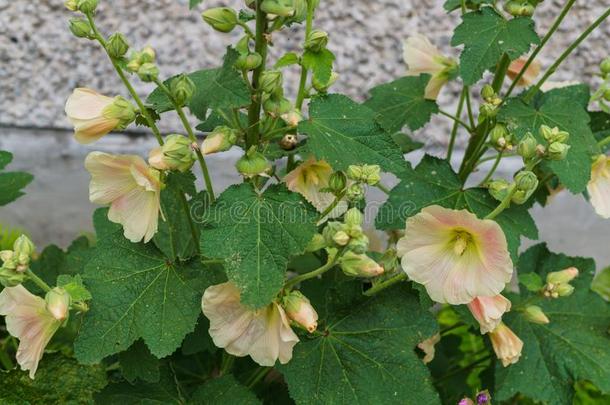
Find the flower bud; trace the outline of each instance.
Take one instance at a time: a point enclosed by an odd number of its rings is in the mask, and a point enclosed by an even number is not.
[[[148,162],[150,166],[157,170],[161,171],[170,170],[169,166],[165,163],[162,148],[161,146],[152,149],[149,153]]]
[[[381,179],[381,171],[380,166],[376,165],[364,165],[362,168],[362,180],[369,185],[373,186],[379,183]]]
[[[130,59],[126,66],[127,70],[133,73],[137,73],[137,72],[142,64],[141,61],[140,57],[141,53],[137,52],[132,53],[132,54]]]
[[[290,17],[294,15],[295,11],[294,5],[292,0],[264,0],[261,4],[261,10],[268,14],[271,14],[283,17]]]
[[[290,319],[306,329],[309,333],[313,333],[317,329],[318,321],[318,315],[308,299],[303,294],[298,291],[293,291],[283,298],[282,305],[286,312],[286,314]]]
[[[530,322],[538,324],[546,324],[551,323],[549,319],[544,313],[542,309],[539,306],[531,305],[525,308],[524,313],[524,317]]]
[[[551,128],[545,125],[541,125],[539,132],[544,139],[550,143],[556,143],[554,142],[565,143],[569,138],[569,133],[565,131],[561,131],[558,127]]]
[[[159,74],[159,70],[157,66],[153,63],[145,63],[140,66],[137,72],[140,79],[145,82],[151,82],[156,80]]]
[[[512,0],[511,1],[507,1],[504,6],[504,10],[509,14],[516,17],[521,16],[522,8],[522,3]]]
[[[546,156],[549,160],[553,160],[557,161],[565,159],[571,146],[569,145],[558,142],[554,142],[549,145]]]
[[[529,132],[528,132],[519,143],[517,147],[517,153],[525,159],[525,160],[533,158],[537,155],[536,148],[538,144],[534,136]]]
[[[235,67],[240,70],[253,70],[260,66],[262,62],[262,58],[260,54],[255,52],[248,52],[240,55],[235,63]]]
[[[69,20],[69,28],[73,35],[79,38],[83,38],[92,39],[93,37],[93,33],[90,24],[85,20],[77,18],[73,18]]]
[[[15,256],[15,254],[13,251],[9,250],[3,250],[5,251],[0,251],[0,259],[3,263],[4,264],[9,263],[7,262],[12,261]]]
[[[286,125],[292,128],[293,128],[297,127],[299,123],[302,119],[302,115],[299,110],[294,109],[286,113],[281,116],[282,120],[286,123]]]
[[[480,106],[480,113],[483,117],[488,118],[492,118],[496,116],[498,111],[498,109],[493,104],[487,103],[485,103]]]
[[[264,92],[269,94],[274,93],[277,89],[282,88],[283,84],[283,77],[281,72],[276,70],[269,70],[261,73],[259,83],[259,88]]]
[[[357,202],[362,200],[365,196],[365,191],[364,187],[360,184],[352,184],[352,185],[348,187],[346,193],[346,197],[349,201],[353,202]]]
[[[533,172],[524,170],[519,172],[515,177],[515,182],[517,189],[527,192],[536,190],[538,186],[538,178]]]
[[[462,398],[458,403],[458,405],[475,405],[473,400],[469,398],[465,397],[466,398]]]
[[[66,0],[64,3],[64,5],[68,10],[73,11],[77,11],[78,9],[78,1],[76,0]]]
[[[345,213],[344,220],[345,224],[349,226],[358,226],[362,225],[364,218],[363,214],[361,213],[359,209],[355,208],[351,208]]]
[[[360,181],[363,175],[363,167],[358,165],[350,165],[347,170],[346,173],[348,178],[355,181]]]
[[[329,39],[328,34],[324,31],[315,29],[310,32],[305,41],[304,48],[313,52],[319,52],[326,48]]]
[[[101,111],[104,118],[118,120],[117,124],[114,128],[114,130],[122,130],[124,129],[135,120],[136,114],[135,107],[127,100],[121,96],[115,96],[112,103],[107,106]]]
[[[286,98],[282,96],[282,97],[271,96],[263,103],[263,107],[266,112],[274,117],[280,116],[290,112],[293,107],[290,101]]]
[[[129,45],[124,35],[118,32],[111,35],[108,39],[107,45],[106,49],[110,57],[114,59],[118,59],[124,56],[127,52],[129,48]]]
[[[608,57],[603,60],[600,65],[600,70],[603,76],[610,74],[610,57]]]
[[[490,133],[490,142],[496,149],[501,151],[506,149],[511,143],[512,137],[505,126],[502,124],[496,124]]]
[[[142,50],[139,55],[140,60],[142,64],[147,63],[152,63],[155,61],[156,57],[156,53],[154,49],[150,46],[145,46]]]
[[[298,139],[296,135],[294,134],[287,134],[282,137],[282,138],[279,143],[280,146],[283,150],[288,151],[294,150],[298,144]]]
[[[31,240],[25,235],[22,235],[16,239],[13,245],[13,250],[15,255],[19,256],[20,255],[24,255],[30,259],[35,252],[35,246]]]
[[[528,3],[523,3],[525,4],[522,4],[520,9],[519,12],[519,16],[527,17],[531,17],[534,13],[536,8],[532,5]]]
[[[480,391],[476,396],[476,401],[477,405],[491,405],[491,396],[488,390],[483,390],[485,391]]]
[[[496,97],[496,93],[492,86],[488,84],[485,84],[481,91],[481,95],[484,100],[489,101]]]
[[[250,150],[237,161],[236,166],[237,171],[242,175],[247,178],[258,176],[268,176],[272,169],[270,162],[265,157],[263,154],[257,151],[255,145]]]
[[[339,260],[339,264],[341,269],[347,276],[369,278],[379,276],[385,271],[378,263],[365,254],[359,254],[348,250]]]
[[[350,240],[350,236],[344,231],[339,231],[334,234],[333,239],[333,240],[336,244],[340,246],[344,246],[348,244]]]
[[[98,4],[98,0],[77,0],[77,4],[79,11],[80,11],[85,14],[92,14],[94,13],[96,9]]]
[[[579,275],[579,270],[575,267],[570,267],[563,270],[555,272],[548,273],[546,279],[547,283],[557,284],[564,283],[569,283]]]
[[[324,83],[320,81],[314,76],[312,80],[312,85],[315,90],[321,93],[326,93],[331,86],[336,82],[339,77],[339,76],[336,72],[332,72],[330,77],[328,81]]]
[[[331,174],[329,179],[328,188],[332,193],[336,195],[342,192],[345,188],[347,184],[347,178],[344,172],[340,171]]]
[[[488,184],[488,188],[490,195],[495,199],[499,201],[503,201],[511,190],[511,184],[503,179],[495,180]]]
[[[48,310],[56,320],[62,321],[68,318],[71,299],[69,293],[60,287],[55,287],[47,293],[45,297],[47,311]]]
[[[293,6],[295,10],[294,14],[291,20],[291,21],[299,23],[305,21],[307,16],[308,8],[308,0],[293,0]]]
[[[170,89],[172,96],[177,103],[181,106],[186,105],[190,101],[194,94],[196,89],[195,85],[191,78],[185,74],[181,74],[170,82]]]
[[[347,248],[355,253],[360,253],[358,254],[366,253],[369,247],[369,239],[366,235],[362,233],[362,234],[355,237],[352,237],[348,244],[347,243]]]
[[[316,252],[327,247],[327,245],[326,240],[322,234],[316,233],[312,239],[308,244],[306,248],[306,252]]]
[[[574,292],[574,288],[572,285],[568,284],[560,284],[555,287],[554,291],[558,294],[559,297],[565,297],[569,296]]]
[[[6,262],[0,269],[0,284],[5,287],[14,287],[21,284],[25,281],[27,277],[26,273],[17,271],[13,267],[13,269],[4,266],[8,264]]]
[[[204,21],[216,30],[224,33],[228,33],[234,29],[238,22],[237,13],[233,9],[226,7],[219,7],[213,8],[207,10],[202,13],[202,17]]]
[[[225,126],[218,126],[204,139],[200,149],[203,155],[206,155],[229,150],[237,141],[237,132],[232,128]]]
[[[164,145],[161,146],[162,162],[158,163],[158,153],[148,157],[150,165],[159,170],[176,170],[181,172],[185,172],[189,170],[195,162],[195,158],[192,147],[192,142],[185,136],[177,134],[171,134],[166,137]]]
[[[336,246],[336,243],[334,239],[335,234],[339,232],[347,233],[344,231],[348,228],[344,224],[336,221],[332,221],[327,223],[322,232],[324,238],[327,246]]]

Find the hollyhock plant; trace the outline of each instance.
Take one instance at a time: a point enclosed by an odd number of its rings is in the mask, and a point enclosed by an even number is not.
[[[223,348],[229,353],[235,356],[241,357],[249,355],[255,362],[262,366],[273,366],[278,360],[282,364],[286,364],[292,357],[292,349],[299,339],[290,326],[285,311],[281,306],[274,302],[267,306],[253,311],[240,303],[240,290],[233,284],[229,282],[207,288],[202,298],[202,308],[204,315],[210,320],[210,327],[209,332],[216,346]]]
[[[91,202],[103,205],[110,205],[108,220],[123,225],[125,237],[133,242],[142,241],[147,242],[157,233],[160,208],[160,199],[161,183],[158,171],[149,167],[140,156],[128,155],[112,155],[100,152],[91,152],[85,160],[85,166],[91,176],[89,192]]]
[[[511,301],[500,295],[493,297],[476,297],[474,300],[467,304],[469,310],[480,326],[480,331],[482,335],[492,331],[498,326],[502,319],[502,315],[510,310],[511,306]]]
[[[418,214],[408,219],[404,236],[398,241],[397,250],[404,271],[410,279],[425,286],[427,292],[434,301],[456,305],[469,303],[477,297],[496,297],[510,280],[513,272],[513,264],[507,249],[507,243],[503,232],[495,221],[478,219],[475,215],[465,210],[453,210],[434,205],[425,208]]]

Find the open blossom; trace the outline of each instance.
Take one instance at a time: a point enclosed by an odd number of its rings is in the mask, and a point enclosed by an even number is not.
[[[417,76],[421,74],[429,74],[432,76],[426,88],[425,95],[427,99],[435,100],[444,84],[448,81],[453,73],[456,69],[457,65],[455,61],[442,55],[438,49],[432,44],[426,36],[417,33],[405,39],[403,47],[403,58],[408,67],[407,76]]]
[[[216,346],[224,349],[230,354],[240,357],[248,355],[257,363],[262,366],[273,366],[279,358],[280,364],[286,364],[292,357],[292,349],[299,339],[291,328],[287,317],[282,307],[274,302],[265,307],[255,310],[249,308],[241,304],[239,289],[230,282],[208,287],[202,297],[202,308],[203,312],[210,322],[209,332]]]
[[[5,321],[8,332],[20,340],[16,358],[18,363],[23,370],[29,370],[29,376],[33,379],[37,370],[38,364],[43,355],[45,348],[66,317],[68,308],[63,311],[48,311],[46,300],[32,294],[21,285],[5,288],[0,294],[0,315],[6,315]]]
[[[90,190],[89,190],[91,202],[104,205],[109,204],[110,208],[108,215],[109,220],[123,225],[125,237],[135,243],[143,239],[146,243],[153,237],[157,230],[160,207],[160,196],[161,184],[158,171],[149,167],[140,156],[128,155],[112,155],[100,152],[91,152],[85,160],[85,166],[91,175]]]
[[[493,297],[477,297],[467,305],[474,318],[477,320],[480,326],[480,332],[483,334],[490,332],[498,326],[504,313],[509,311],[511,307],[511,301],[500,295]]]
[[[317,161],[311,158],[300,165],[285,176],[285,181],[289,190],[300,193],[320,212],[324,212],[334,201],[336,197],[331,193],[320,190],[328,187],[330,178],[333,172],[331,166],[323,160]],[[335,218],[341,215],[347,211],[348,205],[346,201],[340,201],[334,209],[328,214],[327,218]]]
[[[510,280],[513,272],[513,265],[508,251],[505,235],[498,224],[491,220],[482,220],[466,210],[454,210],[436,206],[429,206],[416,215],[407,220],[405,235],[397,244],[397,252],[404,271],[412,280],[424,285],[429,296],[436,302],[456,305],[469,303],[477,297],[493,297],[499,294]]]
[[[434,360],[435,354],[435,345],[440,342],[441,338],[440,334],[437,333],[431,337],[419,343],[417,346],[420,349],[426,354],[422,360],[425,364],[427,364]]]
[[[541,65],[538,61],[534,60],[528,67],[523,75],[520,79],[517,85],[522,86],[529,86],[533,84],[536,78],[539,74],[541,70]],[[527,57],[521,57],[511,62],[507,71],[507,75],[514,80],[523,69],[528,59]]]
[[[515,333],[503,323],[500,323],[496,329],[489,333],[493,348],[497,357],[502,363],[504,367],[516,363],[520,358],[523,346],[523,343]]]
[[[65,112],[75,129],[75,137],[78,142],[84,144],[89,144],[99,139],[113,130],[118,129],[123,129],[135,119],[135,111],[132,105],[126,100],[120,96],[113,98],[102,95],[88,88],[76,88],[67,100],[65,107]]]
[[[610,156],[600,155],[593,164],[592,168],[591,179],[588,184],[587,189],[591,202],[597,214],[606,219],[610,218]]]

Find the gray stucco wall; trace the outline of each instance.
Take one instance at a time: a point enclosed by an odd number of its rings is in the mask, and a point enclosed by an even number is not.
[[[33,172],[37,177],[20,204],[0,208],[0,222],[26,227],[40,244],[55,242],[64,245],[80,232],[90,230],[90,215],[93,209],[87,198],[88,177],[82,166],[83,157],[91,150],[144,154],[153,144],[152,139],[112,135],[91,147],[83,147],[72,140],[68,122],[63,113],[64,102],[74,87],[87,86],[107,94],[126,94],[99,48],[89,41],[73,39],[66,26],[70,13],[63,8],[63,1],[0,0],[0,149],[12,150],[17,161],[10,167]],[[370,87],[398,77],[406,70],[401,59],[401,43],[406,36],[415,31],[426,33],[446,53],[457,56],[457,51],[448,47],[452,29],[460,21],[457,15],[446,17],[442,8],[443,0],[378,0],[374,1],[323,0],[316,26],[331,32],[331,48],[337,55],[336,69],[342,77],[334,89],[362,101]],[[226,47],[236,39],[236,35],[225,35],[214,32],[202,22],[199,15],[203,7],[189,12],[185,0],[100,0],[99,25],[106,34],[120,29],[134,46],[152,45],[157,50],[159,65],[164,76],[217,65]],[[610,264],[610,252],[607,248],[610,222],[599,219],[582,197],[563,193],[547,210],[533,209],[543,239],[549,240],[552,248],[570,253],[596,257],[601,264]],[[606,24],[588,39],[552,79],[557,80],[582,80],[595,85],[598,62],[607,55],[610,23]],[[545,67],[592,21],[610,5],[609,1],[579,1],[562,27],[542,53],[541,59]],[[440,154],[447,141],[448,123],[436,116],[432,123],[415,135],[427,143],[429,152]],[[238,153],[234,151],[211,159],[215,181],[220,189],[237,180],[231,168]],[[272,57],[276,58],[287,50],[297,49],[302,40],[302,30],[294,29],[275,35]],[[544,33],[565,1],[546,0],[538,12],[538,33]],[[452,110],[456,86],[450,86],[438,99],[442,106]],[[169,116],[162,125],[164,131],[180,130],[177,121]],[[206,6],[224,5],[239,6],[241,1],[206,0]],[[508,162],[501,171],[506,175],[518,167],[518,162]],[[298,71],[288,70],[287,83],[296,84]],[[151,90],[150,86],[137,83],[137,89],[143,96]]]

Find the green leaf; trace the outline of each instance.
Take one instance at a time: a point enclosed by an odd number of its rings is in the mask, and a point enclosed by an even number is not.
[[[385,171],[398,174],[408,169],[410,165],[405,161],[399,147],[392,139],[391,135],[384,131],[375,120],[377,114],[368,108],[357,103],[345,96],[336,94],[316,98],[309,104],[310,118],[299,123],[299,132],[308,135],[307,149],[318,159],[325,159],[335,170],[345,170],[349,165],[378,164]]]
[[[404,154],[420,149],[424,146],[424,143],[413,140],[409,135],[399,132],[398,132],[394,134],[393,133],[392,138],[397,145],[401,148],[401,152]]]
[[[319,52],[307,51],[303,54],[301,64],[302,62],[303,67],[312,71],[315,78],[322,83],[326,83],[330,80],[332,72],[333,63],[335,59],[335,55],[327,49],[324,49]]]
[[[160,381],[155,383],[139,382],[134,385],[127,382],[109,385],[101,392],[95,396],[95,405],[118,405],[183,405],[185,402],[181,395],[173,373],[168,367],[161,368],[161,376]]]
[[[298,194],[290,192],[282,185],[272,185],[263,193],[257,192],[250,183],[230,186],[211,207],[204,217],[204,228],[201,234],[201,253],[207,257],[225,259],[225,268],[227,275],[241,290],[241,299],[244,304],[253,307],[262,307],[272,301],[283,286],[287,264],[291,256],[301,254],[316,231],[317,211]]]
[[[460,57],[460,73],[465,85],[471,85],[481,79],[485,70],[493,68],[505,52],[509,56],[510,60],[514,60],[529,51],[531,44],[539,44],[539,38],[534,29],[534,21],[528,17],[519,17],[507,20],[499,14],[491,7],[484,7],[480,10],[468,13],[463,16],[463,22],[456,28],[451,42],[452,46],[465,45]]]
[[[160,381],[160,372],[159,361],[152,355],[147,347],[142,340],[138,340],[126,351],[119,353],[119,360],[123,377],[132,384],[138,379],[147,382],[154,383]]]
[[[447,0],[444,4],[444,8],[447,12],[451,12],[457,9],[461,9],[461,4],[463,0]],[[494,0],[466,0],[465,2],[466,6],[470,8],[478,6],[485,4],[494,4]]]
[[[11,202],[24,195],[23,189],[33,180],[33,176],[31,174],[23,172],[0,172],[0,206],[6,205]],[[0,151],[0,170],[2,170],[13,160],[13,156],[11,153],[4,151]]]
[[[108,214],[109,208],[99,208],[94,211],[93,218],[93,222],[96,235],[98,241],[104,239],[117,233],[122,230],[121,225],[116,223],[111,222],[108,218]]]
[[[443,160],[426,155],[416,169],[405,173],[400,176],[401,181],[390,193],[388,199],[381,207],[376,218],[376,225],[379,230],[404,229],[406,219],[416,214],[429,205],[439,205],[446,208],[457,209],[467,209],[478,217],[483,218],[497,207],[498,202],[489,195],[486,189],[478,188],[463,189],[461,183],[449,164]],[[514,205],[495,218],[504,231],[512,258],[516,261],[520,244],[521,235],[536,240],[538,236],[537,228],[526,207]]]
[[[607,267],[598,273],[595,277],[593,281],[591,286],[592,290],[599,294],[603,298],[607,301],[610,301],[610,267]]]
[[[91,299],[92,297],[90,293],[84,285],[81,276],[78,274],[74,276],[63,274],[57,278],[57,285],[64,288],[69,294],[73,301],[80,302],[87,301]]]
[[[525,273],[519,275],[518,280],[519,278],[519,283],[526,287],[530,291],[534,292],[539,291],[543,288],[544,283],[538,274],[534,273]]]
[[[203,2],[203,0],[189,0],[189,9],[193,9],[194,8]]]
[[[418,129],[425,125],[430,119],[433,113],[438,113],[438,106],[435,101],[425,99],[425,90],[431,75],[421,75],[404,77],[391,82],[374,87],[370,92],[372,97],[363,104],[378,113],[377,120],[386,131],[393,133],[400,130],[406,125],[412,130]]]
[[[76,361],[59,354],[45,354],[33,381],[26,372],[15,370],[8,372],[0,372],[0,403],[5,405],[22,404],[34,405],[43,404],[59,404],[66,405],[93,404],[93,394],[103,388],[107,383],[106,374],[103,367],[97,366],[81,366]]]
[[[295,346],[292,361],[279,367],[285,378],[292,398],[299,404],[402,404],[407,403],[435,404],[440,403],[438,396],[432,385],[428,370],[414,352],[416,344],[435,334],[438,330],[436,322],[430,313],[421,309],[417,299],[404,288],[394,287],[371,299],[365,300],[358,304],[348,303],[350,310],[347,315],[342,311],[333,312],[321,321],[320,333],[314,337],[304,339]]]
[[[197,125],[196,129],[203,132],[212,132],[216,127],[221,126],[225,126],[234,127],[235,125],[233,121],[228,120],[224,117],[231,117],[233,113],[230,109],[224,109],[220,115],[219,110],[215,110],[210,113],[206,120]],[[239,113],[239,121],[242,128],[248,128],[248,119],[246,113]]]
[[[189,109],[198,119],[205,120],[208,108],[216,109],[245,107],[250,104],[250,92],[239,72],[234,68],[234,64],[239,54],[233,49],[228,47],[222,68],[199,70],[188,75],[195,84],[195,92],[188,104]],[[146,101],[159,113],[175,109],[165,93],[157,87],[148,97]],[[173,78],[163,82],[168,86]]]
[[[593,112],[588,112],[591,118],[590,127],[594,135],[595,139],[599,142],[604,140],[610,136],[610,114],[600,111],[595,111]],[[610,147],[610,143],[605,145],[603,152],[606,152]]]
[[[202,315],[199,319],[194,331],[186,336],[182,345],[182,354],[186,355],[190,355],[206,351],[213,353],[217,349],[212,340],[208,332],[210,324],[208,318]]]
[[[208,286],[220,282],[220,275],[196,262],[185,263],[171,262],[152,245],[132,244],[118,232],[100,241],[96,250],[96,255],[86,266],[84,279],[94,298],[80,333],[75,343],[75,353],[81,363],[88,364],[99,362],[106,356],[126,350],[137,339],[142,338],[154,355],[159,358],[169,355],[179,346],[186,335],[193,330],[201,310],[200,305],[202,291]]]
[[[507,124],[519,140],[529,131],[535,135],[539,143],[546,145],[546,141],[539,135],[539,129],[542,124],[551,127],[557,127],[570,133],[570,137],[567,142],[571,147],[566,158],[561,161],[554,161],[543,164],[557,175],[559,179],[571,192],[576,194],[584,191],[590,178],[591,166],[591,158],[594,154],[599,153],[599,149],[589,126],[589,116],[586,110],[568,87],[564,92],[558,89],[538,97],[528,105],[518,98],[510,98],[498,114],[498,120]]]
[[[518,363],[505,368],[498,364],[496,368],[496,392],[494,398],[498,401],[507,400],[519,392],[537,401],[544,401],[551,404],[571,404],[574,393],[573,383],[578,380],[588,380],[605,392],[610,392],[610,341],[608,333],[610,322],[610,306],[589,289],[595,268],[593,260],[562,255],[549,252],[544,243],[531,248],[521,256],[517,268],[522,273],[535,272],[544,280],[549,272],[556,271],[573,266],[579,269],[580,275],[570,283],[575,287],[575,291],[571,296],[544,300],[538,303],[550,320],[550,324],[542,325],[528,322],[519,312],[513,311],[505,315],[505,321],[514,332],[523,340],[524,345],[521,358]],[[525,292],[522,298],[524,300],[533,294]],[[519,305],[517,297],[514,304]]]
[[[277,70],[278,69],[299,63],[299,57],[296,53],[292,52],[288,52],[278,59],[274,66]]]
[[[229,374],[209,381],[197,389],[193,395],[189,403],[194,404],[204,404],[202,403],[217,404],[246,405],[254,405],[262,403],[253,392],[249,390],[238,382],[233,376]]]

